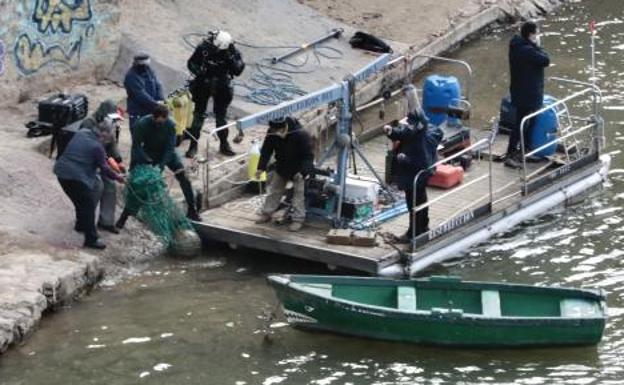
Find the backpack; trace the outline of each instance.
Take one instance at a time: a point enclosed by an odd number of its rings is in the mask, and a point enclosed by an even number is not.
[[[359,31],[354,34],[354,36],[348,41],[353,48],[357,48],[374,52],[383,53],[392,53],[393,51],[389,45],[379,38],[370,34]]]

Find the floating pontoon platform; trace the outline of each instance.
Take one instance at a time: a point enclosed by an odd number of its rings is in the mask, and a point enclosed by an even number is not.
[[[428,187],[429,202],[434,202],[429,209],[431,231],[420,239],[412,254],[410,245],[392,245],[379,235],[377,247],[362,247],[328,244],[325,237],[330,228],[327,224],[310,222],[297,233],[289,232],[285,226],[271,224],[254,224],[262,201],[259,196],[245,196],[220,207],[206,211],[202,215],[202,222],[196,224],[199,234],[204,238],[225,242],[231,245],[267,251],[377,275],[399,275],[407,271],[412,274],[442,260],[459,256],[473,246],[500,232],[504,232],[522,221],[534,218],[584,193],[601,186],[609,166],[609,156],[586,156],[572,162],[565,162],[561,156],[535,163],[527,163],[527,172],[534,175],[527,194],[523,193],[522,172],[488,160],[489,154],[483,153],[480,160],[475,160],[466,173],[463,183],[448,191]],[[378,226],[378,234],[403,234],[407,230],[408,216],[404,214]],[[378,169],[383,169],[383,153],[371,151],[369,159]],[[506,137],[495,142],[492,153],[500,153],[506,144]],[[492,205],[489,211],[489,177],[490,164],[492,173]],[[381,142],[375,140],[363,147],[382,146]],[[453,189],[462,189],[454,195]]]

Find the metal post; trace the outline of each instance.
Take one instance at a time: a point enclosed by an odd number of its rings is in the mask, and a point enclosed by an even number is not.
[[[345,30],[341,28],[334,28],[330,33],[311,42],[304,44],[297,48],[281,56],[277,57],[273,57],[271,60],[272,64],[276,64],[287,59],[288,58],[315,46],[332,38],[339,38]]]
[[[335,139],[339,146],[337,162],[337,169],[334,183],[339,186],[338,195],[338,199],[336,211],[335,225],[338,226],[342,218],[342,206],[344,198],[346,183],[346,178],[348,167],[349,143],[344,143],[344,135],[348,135],[352,117],[350,105],[350,92],[351,80],[345,80],[342,84],[341,116],[336,131],[336,137]]]

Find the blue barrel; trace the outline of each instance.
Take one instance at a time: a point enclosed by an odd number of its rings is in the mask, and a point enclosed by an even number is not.
[[[431,75],[426,78],[423,88],[423,109],[430,122],[435,125],[440,125],[448,119],[448,115],[444,112],[436,111],[451,106],[458,106],[458,102],[461,98],[461,86],[457,78],[453,76],[449,76]],[[458,118],[452,118],[448,124],[461,124]]]
[[[536,149],[556,139],[557,135],[558,124],[555,107],[547,110],[536,117],[533,125],[528,135],[529,145],[527,146],[531,149]],[[553,155],[557,148],[557,143],[548,146],[533,155],[537,157],[544,157]],[[544,108],[558,101],[553,97],[545,94],[543,104]]]

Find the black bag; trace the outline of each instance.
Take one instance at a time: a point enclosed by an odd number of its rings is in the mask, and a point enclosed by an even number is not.
[[[379,53],[392,53],[393,51],[389,45],[379,38],[370,34],[358,31],[354,35],[349,42],[352,47]]]
[[[88,100],[86,96],[78,94],[74,95],[57,94],[38,103],[38,121],[41,122],[51,124],[54,130],[58,130],[70,124],[83,119],[87,116],[88,110]]]

